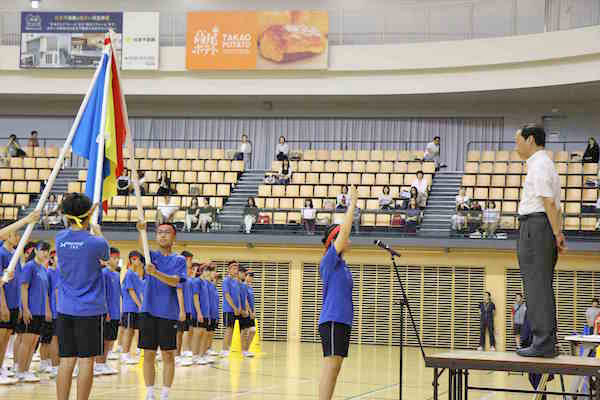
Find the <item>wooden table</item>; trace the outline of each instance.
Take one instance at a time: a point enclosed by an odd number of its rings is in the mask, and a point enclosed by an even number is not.
[[[498,392],[543,394],[583,396],[577,393],[528,390],[522,390],[511,388],[498,388],[469,386],[468,382],[469,370],[503,371],[510,372],[522,372],[542,374],[570,375],[581,376],[591,376],[600,377],[600,360],[587,357],[561,356],[554,358],[528,358],[519,356],[515,353],[511,352],[454,351],[427,356],[425,362],[426,366],[434,370],[433,384],[434,400],[438,400],[439,378],[446,368],[449,373],[449,400],[457,400],[468,399],[468,390],[491,391]],[[588,398],[593,399],[593,393],[589,393]]]

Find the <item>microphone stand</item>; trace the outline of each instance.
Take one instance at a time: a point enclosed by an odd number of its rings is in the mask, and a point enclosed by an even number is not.
[[[390,252],[390,254],[395,273],[401,292],[402,297],[399,302],[400,308],[400,334],[399,369],[399,399],[402,400],[403,367],[403,356],[404,344],[403,340],[404,330],[404,307],[406,306],[415,336],[417,339],[423,360],[425,360],[426,356],[413,316],[403,283],[401,279],[397,264],[396,265],[395,255]]]

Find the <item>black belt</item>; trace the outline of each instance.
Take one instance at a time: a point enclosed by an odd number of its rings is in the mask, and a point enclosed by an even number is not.
[[[542,218],[540,217],[546,218],[546,213],[544,212],[537,212],[533,213],[524,215],[520,215],[518,218],[520,222],[525,221],[531,218]]]

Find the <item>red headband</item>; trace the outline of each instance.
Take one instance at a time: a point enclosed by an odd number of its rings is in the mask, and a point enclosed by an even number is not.
[[[341,230],[341,226],[339,225],[335,227],[328,236],[326,241],[325,244],[325,249],[327,250],[333,240],[339,232]]]
[[[167,226],[171,228],[173,234],[176,235],[176,231],[174,227],[173,226],[173,225],[165,223],[166,224],[162,224],[158,225],[157,229],[157,231],[159,227],[163,226]]]

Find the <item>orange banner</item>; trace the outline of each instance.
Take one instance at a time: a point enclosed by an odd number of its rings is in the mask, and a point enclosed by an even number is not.
[[[329,26],[328,13],[324,11],[287,11],[235,12],[189,12],[187,18],[186,65],[189,70],[242,70],[265,69],[328,69],[328,36]]]

